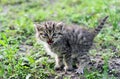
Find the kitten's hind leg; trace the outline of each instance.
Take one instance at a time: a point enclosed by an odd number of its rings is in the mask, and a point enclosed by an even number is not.
[[[84,70],[85,64],[80,64],[80,63],[79,61],[78,68],[77,70],[76,68],[76,73],[79,74],[84,74]]]
[[[62,70],[63,66],[64,66],[63,63],[63,56],[61,54],[60,56],[56,56],[55,59],[55,64],[54,69],[57,70]]]
[[[69,54],[65,54],[63,60],[63,64],[64,62],[65,68],[64,66],[65,71],[72,71],[73,69],[72,64],[72,60],[70,52]]]
[[[84,74],[84,68],[87,67],[88,63],[89,63],[90,59],[88,55],[85,55],[81,57],[78,57],[78,61],[77,59],[78,63],[77,65],[78,69],[76,71],[77,74]]]

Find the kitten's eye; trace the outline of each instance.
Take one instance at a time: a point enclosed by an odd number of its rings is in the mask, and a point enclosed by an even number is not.
[[[57,34],[55,32],[52,36],[52,37],[57,38]]]
[[[42,35],[43,38],[47,38],[48,36],[48,34],[46,33]]]
[[[53,36],[56,36],[56,33],[54,33]]]
[[[59,32],[58,34],[60,35],[64,35],[63,34]]]
[[[44,35],[45,37],[49,35],[47,34],[46,32]]]

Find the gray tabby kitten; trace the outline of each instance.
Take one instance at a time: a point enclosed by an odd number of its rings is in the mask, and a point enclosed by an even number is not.
[[[90,59],[88,54],[89,50],[91,47],[93,43],[93,41],[97,34],[99,33],[103,26],[105,22],[108,17],[107,15],[98,26],[97,28],[96,28],[92,31],[90,31],[87,29],[82,28],[78,26],[67,26],[65,25],[61,22],[56,22],[50,21],[44,22],[40,24],[35,24],[36,36],[37,40],[44,45],[45,48],[48,53],[49,54],[54,57],[55,57],[55,62],[56,60],[55,67],[53,67],[57,70],[62,68],[64,66],[65,71],[73,70],[73,62],[77,64],[75,65],[79,68],[75,71],[78,73],[79,73],[83,74],[83,70],[86,65],[86,64]]]

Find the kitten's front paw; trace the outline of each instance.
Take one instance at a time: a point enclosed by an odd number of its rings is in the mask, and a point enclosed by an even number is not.
[[[83,69],[76,69],[76,73],[78,74],[82,74],[80,75],[84,74],[84,73]]]

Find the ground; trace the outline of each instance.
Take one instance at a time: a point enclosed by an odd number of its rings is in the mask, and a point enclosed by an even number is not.
[[[120,1],[118,0],[65,0],[0,0],[0,79],[120,79],[120,16]],[[66,22],[64,23],[69,24],[75,24],[83,26],[91,29],[96,27],[102,18],[103,18],[108,15],[109,16],[108,20],[105,25],[105,26],[98,36],[95,38],[93,47],[92,48],[89,53],[90,53],[91,61],[89,65],[90,69],[86,69],[84,75],[78,75],[73,72],[64,73],[64,71],[57,71],[57,73],[54,69],[54,59],[47,55],[43,46],[37,43],[35,37],[34,23],[39,22],[50,20]]]

